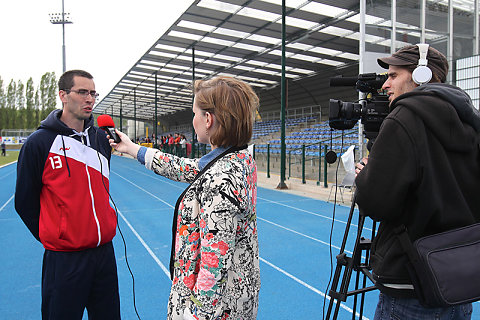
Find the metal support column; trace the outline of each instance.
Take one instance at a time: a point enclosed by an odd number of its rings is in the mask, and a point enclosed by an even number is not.
[[[454,1],[450,0],[448,2],[448,35],[447,58],[450,68],[450,70],[455,70],[453,63],[454,61],[453,57],[454,55],[454,27],[453,2]],[[455,84],[453,82],[453,76],[454,72],[448,72],[447,77],[447,82],[451,84]]]
[[[396,0],[392,0],[391,3],[391,26],[392,30],[391,35],[391,44],[390,53],[393,54],[396,50],[396,39],[397,33],[396,29],[397,21],[396,17],[397,13],[397,2]]]
[[[137,127],[136,110],[136,89],[134,89],[134,140],[135,144],[137,140]]]
[[[474,42],[473,47],[474,49],[473,54],[477,56],[480,52],[480,38],[479,40],[480,34],[480,27],[479,23],[480,23],[479,19],[480,11],[480,0],[474,0]]]
[[[65,13],[64,10],[64,0],[62,0],[62,10],[61,14],[50,14],[50,22],[53,24],[61,24],[62,26],[62,40],[63,38],[62,47],[62,56],[63,64],[62,69],[64,74],[66,71],[66,56],[65,35],[65,24],[71,24],[72,22],[69,17],[69,13]]]
[[[359,42],[359,74],[362,74],[364,70],[365,48],[365,27],[366,17],[365,19],[366,13],[366,0],[360,0],[360,20],[359,31],[360,35]],[[364,146],[363,124],[358,120],[358,144],[360,159],[364,156],[365,151]],[[362,92],[359,92],[359,99],[362,99]]]
[[[267,147],[267,178],[270,178],[270,145],[268,142]]]
[[[327,164],[326,157],[324,156],[324,187],[327,188],[328,186],[327,177],[328,179]],[[324,147],[324,155],[326,155],[327,154],[327,150],[328,146],[326,144]]]
[[[280,165],[280,181],[276,189],[287,189],[287,185],[285,183],[286,157],[285,132],[285,104],[286,98],[285,75],[285,60],[286,62],[285,53],[286,24],[286,0],[282,0],[282,42],[281,73],[281,142]]]
[[[193,120],[192,123],[192,132],[191,149],[190,158],[194,158],[195,152],[196,140],[196,136],[195,131],[193,125]],[[195,81],[195,49],[196,48],[192,47],[192,86],[194,89]],[[192,120],[194,116],[193,111],[193,107],[195,95],[193,91],[192,98]]]
[[[421,0],[420,22],[420,32],[421,34],[420,39],[420,43],[425,43],[425,38],[426,40],[425,33],[425,28],[426,20],[425,22],[426,12],[426,0]]]
[[[65,36],[65,20],[64,5],[64,1],[62,0],[62,22],[63,20],[62,27],[62,36],[63,40],[62,49],[63,70],[63,73],[67,72],[66,71],[66,55]]]
[[[120,131],[124,132],[123,131],[122,122],[123,118],[122,120],[122,100],[120,100],[120,112],[119,116],[120,120],[119,119],[120,123]]]
[[[157,86],[158,82],[157,77],[157,72],[155,72],[155,117],[154,122],[155,120],[154,127],[154,133],[153,146],[156,148],[158,148],[157,142],[157,138],[158,130],[157,132],[158,119],[157,115],[158,99],[158,90]]]
[[[302,184],[304,184],[306,183],[305,168],[306,161],[305,148],[305,144],[302,144]]]
[[[321,167],[322,151],[321,145],[319,142],[318,148],[319,146],[318,159],[318,178],[317,185],[320,185],[321,179]]]

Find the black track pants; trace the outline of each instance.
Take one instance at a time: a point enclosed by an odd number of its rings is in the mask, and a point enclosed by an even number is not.
[[[86,307],[90,320],[115,320],[120,319],[120,308],[116,262],[112,241],[99,247],[76,252],[59,252],[46,250],[44,254],[42,276],[42,320],[51,320],[81,320]]]

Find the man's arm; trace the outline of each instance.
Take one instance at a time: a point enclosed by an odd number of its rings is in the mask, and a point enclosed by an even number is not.
[[[43,166],[41,166],[39,160],[41,156],[38,149],[30,138],[24,145],[20,152],[17,164],[17,177],[15,195],[15,209],[34,237],[39,241],[39,226],[40,204],[40,194],[42,186],[42,180]]]
[[[367,163],[358,174],[356,180],[357,191],[356,202],[366,215],[370,216],[373,220],[395,219],[401,216],[408,194],[412,190],[418,174],[417,161],[417,154],[415,153],[414,142],[405,127],[396,118],[387,118],[382,126],[381,130],[373,146]]]

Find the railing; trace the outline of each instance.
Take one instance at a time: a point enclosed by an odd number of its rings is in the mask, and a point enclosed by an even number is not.
[[[288,109],[286,111],[286,118],[290,119],[299,118],[313,116],[319,119],[323,118],[322,117],[321,110],[321,105],[313,105],[304,107]],[[281,111],[272,111],[268,112],[265,112],[260,115],[263,122],[264,121],[277,120],[281,119]]]
[[[318,174],[317,185],[322,185],[326,188],[328,187],[328,183],[327,179],[328,175],[328,164],[325,158],[325,156],[330,148],[330,139],[325,139],[314,143],[308,144],[304,144],[299,148],[287,150],[288,158],[288,174],[287,178],[289,179],[293,176],[291,172],[293,166],[297,165],[301,165],[301,180],[304,185],[306,182],[306,165],[307,161],[318,161]],[[164,146],[161,150],[180,156],[186,156],[192,158],[200,158],[204,155],[210,152],[210,146],[196,142],[191,148],[181,149],[180,145]],[[272,169],[271,157],[272,153],[270,144],[267,144],[267,153],[261,153],[266,163],[265,169],[266,169],[267,178],[270,178]],[[314,156],[312,155],[308,156],[306,152],[308,147],[318,145],[318,154]],[[259,154],[256,150],[255,144],[253,147],[253,155],[257,162],[257,165],[261,165],[260,159],[257,159]],[[338,139],[342,137],[342,134],[347,135],[355,132],[355,130],[351,130],[335,136],[332,136],[332,140]],[[298,154],[293,154],[297,151],[301,151],[298,158]],[[189,149],[193,152],[188,152]]]
[[[330,140],[338,140],[343,136],[352,134],[356,132],[355,130],[350,130],[323,140],[314,143],[306,144],[302,144],[300,148],[295,148],[287,150],[288,158],[288,178],[292,178],[292,168],[296,165],[301,165],[301,177],[302,183],[306,183],[306,165],[307,161],[313,162],[318,160],[318,168],[317,166],[318,174],[317,185],[320,185],[322,181],[324,187],[328,187],[327,177],[328,175],[328,164],[326,161],[325,156],[330,145]],[[263,153],[266,157],[266,164],[267,178],[270,178],[271,166],[271,144],[266,144],[267,150],[266,155]],[[318,151],[317,155],[307,155],[306,150],[313,146],[318,146]],[[342,147],[337,145],[332,145],[332,149],[337,149],[337,154],[340,147],[340,154],[341,156]],[[257,165],[260,163],[257,159]]]
[[[37,130],[35,129],[1,129],[0,132],[0,136],[5,136],[20,137],[25,138],[35,131]]]

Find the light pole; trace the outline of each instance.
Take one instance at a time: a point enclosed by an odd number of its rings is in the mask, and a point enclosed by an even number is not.
[[[50,22],[53,24],[62,24],[63,40],[62,52],[63,62],[63,74],[66,70],[66,60],[65,39],[65,24],[72,24],[73,22],[69,20],[69,13],[65,13],[64,10],[64,0],[62,0],[62,11],[61,13],[57,13],[49,14],[50,16]]]

